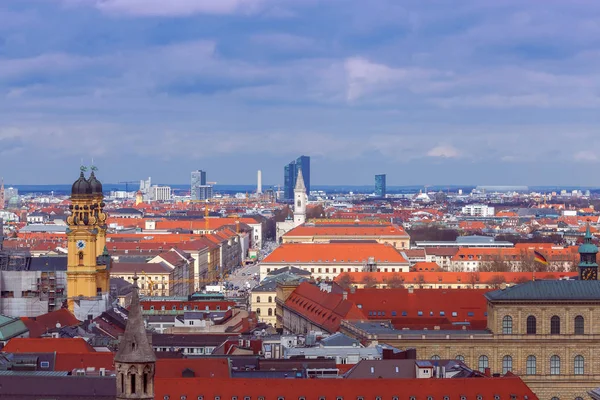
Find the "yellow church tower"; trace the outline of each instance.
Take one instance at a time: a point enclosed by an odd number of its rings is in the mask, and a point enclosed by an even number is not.
[[[106,309],[100,303],[106,303],[110,285],[110,257],[106,250],[106,215],[103,209],[104,207],[102,185],[95,176],[96,167],[93,167],[89,180],[85,178],[86,167],[81,167],[80,177],[74,183],[72,187],[70,210],[71,214],[67,220],[68,259],[67,266],[67,299],[68,309],[77,316],[81,314],[77,309],[85,302],[85,308],[91,311],[85,311],[86,316],[100,313]]]

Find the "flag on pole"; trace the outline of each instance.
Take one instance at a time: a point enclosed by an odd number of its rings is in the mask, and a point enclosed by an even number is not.
[[[534,250],[534,261],[536,261],[544,265],[548,265],[548,262],[544,255],[543,255],[539,252]]]

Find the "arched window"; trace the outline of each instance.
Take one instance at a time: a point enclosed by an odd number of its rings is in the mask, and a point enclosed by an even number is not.
[[[550,359],[550,374],[553,375],[560,375],[560,357],[557,355],[553,355]]]
[[[551,326],[550,333],[553,334],[560,334],[560,317],[559,317],[555,315],[551,317]]]
[[[431,360],[439,360],[441,359],[439,355],[433,355],[432,357],[431,355]]]
[[[482,355],[479,357],[478,364],[478,368],[480,372],[485,372],[485,369],[489,367],[489,359],[486,355]]]
[[[529,334],[536,334],[536,327],[537,329],[536,322],[536,317],[532,315],[531,315],[527,317],[526,326],[526,333]]]
[[[256,303],[260,303],[260,296],[257,296],[256,299]]]
[[[502,362],[502,366],[503,374],[505,374],[508,372],[512,371],[512,357],[508,355],[507,355],[503,357]]]
[[[574,322],[574,334],[579,335],[583,335],[584,333],[584,317],[580,315],[579,315],[575,317]]]
[[[457,360],[463,362],[465,362],[465,357],[462,355],[458,355],[454,358]]]
[[[83,266],[84,259],[84,255],[83,252],[80,251],[78,254],[78,266]]]
[[[270,295],[268,298],[268,303],[272,303],[272,298]]]
[[[259,308],[256,309],[256,314],[260,316],[261,312],[260,313],[261,309]]]
[[[561,400],[557,397],[555,396],[550,399],[552,400]]]
[[[272,308],[269,308],[268,311],[268,316],[272,316],[273,312]]]
[[[502,333],[505,334],[512,334],[512,332],[513,322],[512,317],[507,315],[508,316],[504,316],[502,322]]]
[[[526,374],[529,375],[536,375],[537,371],[536,361],[536,357],[534,355],[530,355],[527,357],[526,364]]]
[[[297,202],[297,207],[301,207],[301,201],[300,198]]]
[[[581,355],[577,355],[574,359],[574,374],[577,375],[584,375],[584,357]]]

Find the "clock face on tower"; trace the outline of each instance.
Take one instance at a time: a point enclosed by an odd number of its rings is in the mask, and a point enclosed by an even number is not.
[[[78,240],[76,244],[78,250],[82,250],[84,249],[86,245],[85,241],[81,240]]]
[[[598,276],[597,277],[598,272],[596,268],[587,268],[583,270],[581,276],[583,281],[584,280],[597,280]]]

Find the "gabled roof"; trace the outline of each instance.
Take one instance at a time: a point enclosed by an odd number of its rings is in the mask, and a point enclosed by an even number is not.
[[[361,319],[365,317],[356,306],[351,302],[343,299],[343,295],[341,294],[327,292],[314,285],[307,282],[303,282],[293,291],[285,302],[285,306],[302,316],[316,325],[331,333],[338,332],[342,319]]]
[[[379,243],[356,243],[346,242],[344,243],[285,243],[279,246],[262,261],[262,264],[275,263],[323,263],[327,262],[339,264],[342,263],[366,263],[372,256],[375,262],[385,264],[385,263],[408,264],[408,260],[399,252],[393,246]]]
[[[161,262],[157,263],[134,263],[114,262],[111,269],[111,273],[118,274],[127,274],[140,273],[143,271],[150,274],[164,274],[169,273],[173,270],[165,264]]]
[[[103,368],[110,370],[114,369],[114,353],[110,352],[97,352],[93,353],[57,353],[56,355],[55,368],[54,366],[55,371],[71,371],[74,369],[83,369],[91,367],[98,369]]]
[[[355,225],[343,224],[304,224],[295,228],[284,234],[284,237],[304,237],[323,236],[332,237],[346,237],[350,238],[356,236],[379,237],[392,237],[409,238],[409,236],[402,227],[395,225],[371,225],[359,224]]]
[[[528,282],[492,292],[486,294],[486,298],[491,302],[514,301],[571,301],[600,302],[600,281],[595,280],[591,281],[579,280],[552,280],[546,281],[539,280]]]
[[[244,397],[272,399],[283,398],[298,398],[303,397],[307,399],[334,398],[355,399],[359,397],[370,399],[378,397],[389,399],[395,397],[408,398],[413,395],[419,400],[431,397],[436,400],[440,400],[446,397],[453,399],[465,396],[469,399],[480,395],[485,399],[492,398],[510,399],[514,395],[521,399],[526,396],[531,400],[538,400],[536,396],[519,377],[513,375],[505,377],[489,378],[416,379],[353,379],[333,381],[329,379],[267,379],[262,378],[250,379],[246,378],[226,379],[215,378],[210,380],[192,378],[184,379],[156,379],[156,399],[167,398],[178,399],[184,396],[189,399],[201,396],[212,399],[217,396],[221,398]]]
[[[81,322],[75,318],[73,314],[68,309],[59,309],[59,310],[31,318],[25,317],[21,318],[29,330],[29,338],[38,338],[45,333],[62,327],[79,325]]]

